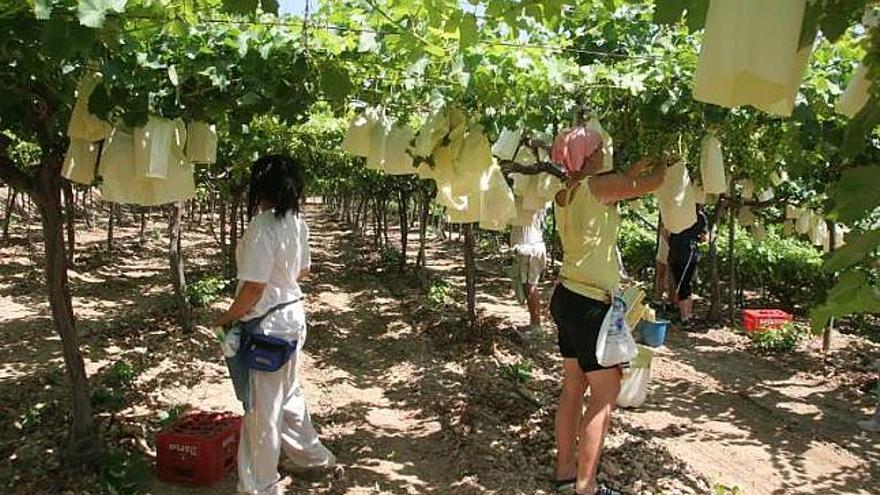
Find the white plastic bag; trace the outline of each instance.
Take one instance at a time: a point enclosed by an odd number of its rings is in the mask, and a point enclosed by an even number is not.
[[[711,194],[721,194],[726,192],[726,183],[723,154],[720,142],[714,134],[710,132],[704,136],[701,143],[700,160],[700,168],[703,187],[706,193]]]
[[[468,129],[459,153],[454,159],[453,164],[455,173],[452,179],[453,191],[459,195],[471,195],[485,190],[484,185],[488,186],[488,181],[484,180],[492,164],[492,157],[490,145],[482,130],[481,126],[475,125]]]
[[[380,106],[368,111],[368,117],[372,122],[369,151],[367,156],[366,167],[372,170],[384,170],[387,150],[387,143],[391,130],[391,121],[385,114],[384,108]]]
[[[149,179],[152,187],[153,204],[158,205],[192,199],[196,196],[196,189],[194,177],[194,167],[191,163],[185,162],[176,163],[169,166],[166,179]]]
[[[492,147],[492,151],[495,156],[502,160],[512,160],[514,157],[520,144],[523,130],[519,129],[514,131],[504,128],[495,144]]]
[[[814,246],[821,247],[826,244],[826,240],[829,236],[827,225],[824,219],[817,217],[815,221],[815,224],[812,229],[811,236],[812,243]]]
[[[445,111],[442,108],[430,116],[424,126],[420,129],[415,141],[414,154],[419,157],[426,157],[432,155],[434,150],[440,143],[443,138],[449,131],[449,125],[447,116]]]
[[[807,210],[803,210],[797,219],[796,224],[796,229],[798,233],[802,235],[806,235],[810,230],[813,224],[813,215],[811,211]]]
[[[653,356],[653,352],[648,346],[638,345],[638,352],[636,356],[630,363],[629,368],[625,369],[620,392],[616,401],[618,406],[626,408],[633,408],[641,406],[647,398],[651,377],[651,369]]]
[[[612,298],[612,303],[604,318],[598,337],[596,355],[598,363],[605,368],[630,361],[637,355],[638,350],[630,328],[626,322],[625,318],[627,311],[625,301],[621,294],[615,293]]]
[[[241,331],[240,326],[236,326],[226,332],[221,343],[221,349],[225,357],[230,358],[234,357],[237,353],[240,347],[241,335]]]
[[[415,174],[416,170],[413,166],[413,159],[408,150],[409,145],[413,138],[413,132],[407,127],[394,126],[388,136],[384,170],[387,174],[394,175],[404,175]]]
[[[69,138],[93,142],[103,140],[109,137],[111,129],[110,125],[89,112],[88,102],[95,88],[100,82],[103,76],[99,73],[91,73],[83,76],[79,83],[77,90],[77,98],[68,125],[67,134]]]
[[[479,192],[470,195],[457,198],[458,204],[464,204],[463,208],[457,209],[447,208],[447,217],[449,222],[455,224],[474,223],[479,222],[481,211],[481,193]]]
[[[668,231],[672,233],[679,233],[697,223],[696,205],[693,192],[690,186],[691,182],[684,161],[680,161],[667,169],[666,177],[660,188],[655,191],[664,224]]]
[[[869,98],[869,91],[871,83],[867,76],[867,68],[862,62],[854,72],[852,78],[837,103],[836,108],[837,112],[849,118],[855,117],[865,105]]]
[[[103,147],[99,162],[99,173],[102,178],[100,190],[104,200],[117,203],[128,204],[135,204],[147,206],[156,204],[153,197],[151,181],[136,171],[134,164],[134,140],[132,135],[124,132],[118,128],[114,128]]]
[[[134,129],[134,162],[136,170],[144,177],[164,180],[167,176],[169,167],[187,162],[183,149],[186,141],[186,127],[180,119],[170,120],[152,116],[144,127]]]
[[[372,133],[373,122],[367,118],[366,111],[353,119],[348,128],[342,144],[342,149],[356,156],[367,157],[370,151],[370,145]]]
[[[216,162],[217,148],[218,141],[216,127],[215,125],[202,122],[192,122],[187,125],[186,156],[187,160],[192,163],[205,164],[211,164]]]
[[[94,182],[95,172],[98,156],[98,144],[84,140],[72,138],[65,156],[64,164],[61,175],[72,182],[86,185],[90,185]]]
[[[702,46],[694,79],[693,97],[697,100],[730,108],[745,105],[749,105],[780,116],[789,116],[793,108],[802,76],[807,64],[812,45],[799,49],[801,31],[806,7],[806,0],[716,0],[709,3]]]
[[[537,213],[537,210],[530,210],[523,208],[523,202],[521,197],[515,197],[515,216],[508,222],[512,226],[525,226],[532,225],[534,218]]]
[[[537,164],[537,158],[534,153],[530,148],[524,146],[519,149],[514,158],[513,161],[521,165],[527,166],[531,166]]]
[[[482,193],[481,203],[480,226],[483,229],[498,231],[503,231],[511,220],[516,216],[515,200],[514,195],[506,181],[499,166],[493,165],[490,169],[488,175],[488,189]]]

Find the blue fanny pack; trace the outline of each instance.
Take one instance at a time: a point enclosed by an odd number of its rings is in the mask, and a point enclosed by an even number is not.
[[[248,332],[246,323],[242,328],[242,341],[240,349],[244,363],[248,368],[261,371],[272,372],[279,370],[290,358],[296,349],[296,342],[290,342],[280,338]]]
[[[250,370],[273,372],[278,370],[287,363],[295,352],[297,347],[297,341],[290,342],[284,339],[265,335],[260,332],[260,325],[265,318],[274,312],[302,300],[301,296],[300,298],[277,305],[259,317],[239,324],[240,344],[236,355],[226,359],[237,398],[243,403],[245,411],[249,411],[250,399]]]

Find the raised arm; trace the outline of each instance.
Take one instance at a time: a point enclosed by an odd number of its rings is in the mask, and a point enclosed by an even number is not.
[[[666,167],[664,162],[654,162],[654,167],[650,175],[640,175],[641,171],[645,169],[651,161],[641,160],[635,164],[629,172],[625,174],[617,173],[597,176],[590,179],[589,186],[592,193],[601,203],[608,204],[643,196],[659,188],[662,184],[665,177]]]

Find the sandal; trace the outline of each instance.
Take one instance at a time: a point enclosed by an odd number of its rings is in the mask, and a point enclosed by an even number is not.
[[[576,491],[576,478],[569,478],[571,479],[554,480],[555,489],[555,493],[560,494],[574,494]]]

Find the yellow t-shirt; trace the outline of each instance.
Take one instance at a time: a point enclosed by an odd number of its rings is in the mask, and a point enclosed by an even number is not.
[[[563,248],[564,256],[561,274],[562,284],[571,291],[595,300],[606,301],[611,292],[618,288],[620,281],[620,267],[616,246],[620,224],[620,218],[615,205],[605,205],[598,201],[589,189],[588,179],[584,179],[573,192],[565,191],[569,194],[567,206],[556,205],[556,221]]]

